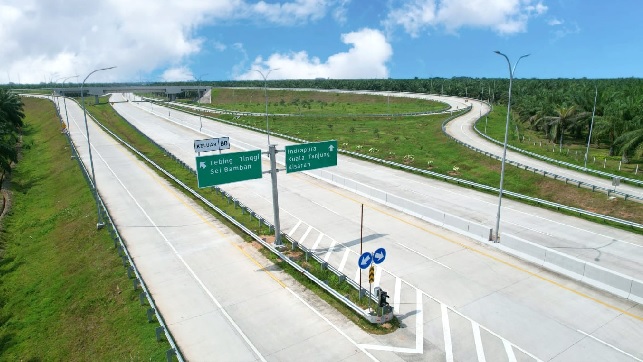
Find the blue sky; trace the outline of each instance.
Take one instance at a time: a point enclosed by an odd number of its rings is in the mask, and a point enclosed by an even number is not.
[[[110,66],[118,68],[94,74],[90,81],[133,81],[258,79],[262,76],[255,69],[270,73],[269,79],[338,78],[489,77],[507,77],[506,60],[492,52],[499,49],[513,60],[524,54],[532,54],[517,67],[516,78],[607,78],[643,76],[643,26],[640,17],[643,12],[643,3],[639,0],[370,0],[301,0],[279,1],[219,0],[105,0],[98,2],[79,0],[54,1],[42,0],[0,0],[0,62],[3,66],[0,82],[41,83],[79,74],[81,80],[93,69]]]

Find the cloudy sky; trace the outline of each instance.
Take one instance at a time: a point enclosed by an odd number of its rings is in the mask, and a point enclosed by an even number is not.
[[[506,61],[492,52],[499,49],[513,60],[526,53],[532,54],[520,63],[515,76],[533,78],[582,78],[643,77],[643,21],[643,2],[639,0],[288,0],[280,1],[214,0],[0,0],[0,83],[41,83],[76,75],[81,79],[94,69],[113,66],[118,68],[93,74],[91,81],[141,81],[258,79],[272,68],[268,79],[343,78],[506,77],[508,73]]]

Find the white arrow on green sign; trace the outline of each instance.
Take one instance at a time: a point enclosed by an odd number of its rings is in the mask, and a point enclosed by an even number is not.
[[[261,150],[253,150],[255,151],[240,152],[210,155],[196,157],[196,162],[198,183],[198,187],[201,188],[228,183],[252,179],[262,178],[261,157]]]
[[[286,169],[287,173],[309,170],[337,165],[337,140],[319,142],[285,146],[286,160]]]

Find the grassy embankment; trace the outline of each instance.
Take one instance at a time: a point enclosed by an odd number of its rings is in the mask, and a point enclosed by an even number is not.
[[[446,116],[440,115],[413,117],[394,117],[390,119],[383,117],[324,117],[319,115],[308,117],[269,117],[271,131],[313,141],[336,139],[341,148],[413,166],[495,187],[499,186],[500,170],[500,162],[470,150],[455,143],[443,134],[441,125]],[[564,184],[559,181],[510,166],[505,171],[505,189],[530,196],[627,220],[643,223],[643,204],[620,199],[608,200],[605,194]],[[217,89],[213,93],[212,104],[228,109],[242,101],[239,93],[232,97],[233,89]],[[222,115],[221,118],[244,125],[265,129],[265,117],[243,117],[236,119],[230,115]],[[386,102],[386,97],[340,94],[338,102],[354,104],[365,97],[377,98],[382,102]],[[502,109],[497,108],[489,119],[488,128],[504,125],[504,114]],[[299,91],[290,91],[290,98],[298,97]],[[285,113],[297,111],[292,108],[284,109]]]
[[[68,143],[60,131],[60,123],[51,102],[24,97],[26,117],[21,161],[16,166],[11,178],[10,188],[13,195],[13,206],[3,223],[0,246],[0,359],[10,361],[85,361],[162,360],[169,345],[165,342],[155,342],[155,323],[148,323],[144,307],[139,304],[138,292],[134,290],[107,230],[96,231],[96,207],[91,192],[75,160],[71,160]]]
[[[559,141],[553,142],[545,137],[542,132],[537,132],[527,129],[522,124],[518,124],[518,132],[516,132],[516,124],[511,120],[509,131],[508,144],[535,153],[557,160],[581,166],[585,166],[584,157],[587,147],[586,141],[573,140],[569,135],[564,135],[563,140],[562,151]],[[603,144],[598,145],[591,143],[586,167],[634,179],[643,180],[643,159],[631,159],[628,164],[622,163],[620,172],[619,165],[622,156],[609,156],[609,145]],[[497,106],[488,118],[487,133],[490,137],[503,142],[506,122],[506,107]],[[478,129],[484,133],[485,127],[485,120],[478,122]],[[638,164],[639,170],[635,174]]]

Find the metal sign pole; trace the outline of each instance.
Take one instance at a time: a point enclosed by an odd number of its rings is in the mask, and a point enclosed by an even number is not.
[[[361,204],[361,213],[360,234],[360,257],[363,253],[363,212],[364,206],[365,205]],[[360,289],[358,295],[359,293],[359,295],[358,299],[361,300],[362,288],[362,272],[360,269],[359,281],[359,285]]]
[[[272,189],[273,203],[274,221],[275,233],[275,245],[279,246],[283,245],[281,239],[280,227],[279,210],[278,200],[277,179],[276,156],[276,145],[272,144],[269,147],[269,154],[271,170]]]

